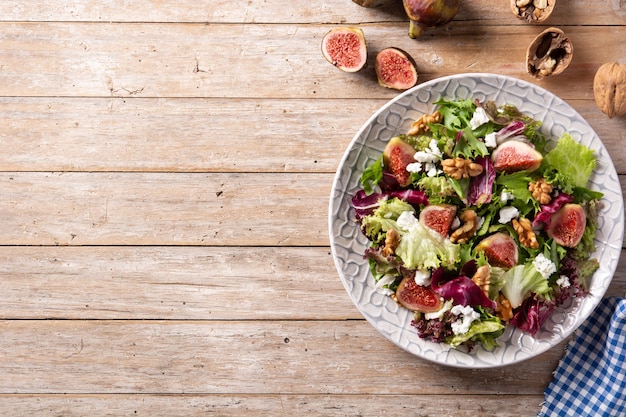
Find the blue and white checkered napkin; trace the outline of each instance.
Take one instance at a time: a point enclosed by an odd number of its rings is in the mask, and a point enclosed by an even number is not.
[[[565,356],[559,364],[555,373],[554,379],[545,390],[545,401],[537,417],[586,416],[602,417],[615,416],[626,416],[626,299],[610,297],[602,300],[592,314],[576,332],[575,338],[569,343]]]

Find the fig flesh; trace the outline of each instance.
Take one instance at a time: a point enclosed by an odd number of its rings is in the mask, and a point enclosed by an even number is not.
[[[481,240],[475,249],[478,252],[483,252],[490,265],[507,269],[509,269],[518,264],[518,248],[516,243],[512,237],[502,232],[498,232]]]
[[[503,172],[510,173],[525,170],[531,172],[539,168],[543,160],[543,155],[535,149],[530,144],[517,140],[510,140],[498,146],[492,153],[492,160],[494,169],[498,172]]]
[[[394,176],[401,187],[407,187],[411,182],[411,175],[407,168],[408,165],[415,162],[414,156],[416,152],[414,148],[409,144],[405,142],[399,137],[393,137],[387,144],[383,152],[383,166]]]
[[[566,204],[553,215],[547,233],[549,237],[553,238],[556,243],[565,247],[572,248],[578,245],[582,238],[586,227],[586,213],[581,205],[573,203]]]
[[[398,48],[390,47],[382,50],[377,54],[375,62],[375,69],[379,84],[383,87],[400,90],[405,90],[414,86],[417,82],[418,78],[418,74],[415,61],[408,53]]]
[[[425,226],[435,231],[445,238],[449,236],[451,227],[456,215],[456,206],[445,204],[433,204],[427,206],[420,212],[419,221]]]
[[[322,40],[322,51],[323,55],[327,61],[341,70],[347,72],[357,72],[365,66],[367,59],[367,47],[363,31],[359,28],[347,27],[341,27],[333,29],[326,33]]]
[[[355,3],[363,7],[370,8],[375,8],[389,6],[395,2],[395,0],[351,0]]]
[[[417,38],[423,33],[425,29],[439,27],[445,25],[455,17],[460,8],[461,0],[403,0],[404,9],[410,21],[409,34],[410,38]]]
[[[439,311],[443,305],[443,301],[437,292],[430,287],[427,287],[417,284],[413,277],[405,277],[400,283],[396,291],[396,298],[399,303],[406,308],[412,311],[416,311],[426,313]]]

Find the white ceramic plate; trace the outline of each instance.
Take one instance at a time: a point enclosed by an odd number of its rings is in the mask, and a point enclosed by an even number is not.
[[[594,309],[605,293],[614,274],[621,252],[624,227],[624,209],[620,183],[610,156],[597,135],[584,119],[571,107],[553,94],[531,83],[505,76],[490,74],[463,74],[436,79],[419,85],[399,95],[379,109],[362,127],[351,142],[342,159],[335,177],[329,205],[329,229],[332,252],[341,279],[353,302],[369,323],[394,344],[422,358],[446,365],[468,368],[483,368],[507,365],[531,358],[546,351],[568,337]],[[450,99],[476,98],[482,101],[493,100],[498,104],[513,104],[524,113],[543,122],[542,133],[554,141],[565,133],[594,150],[598,159],[597,167],[592,176],[590,187],[604,193],[603,206],[599,214],[599,228],[596,239],[596,257],[601,265],[592,278],[589,295],[569,302],[557,309],[534,337],[510,326],[498,340],[500,347],[490,352],[478,346],[469,353],[420,339],[411,324],[412,313],[400,307],[390,298],[375,292],[374,282],[363,254],[368,244],[355,221],[351,199],[360,188],[359,179],[364,168],[378,158],[390,138],[407,131],[411,123],[423,114],[434,112],[434,104],[441,96]]]

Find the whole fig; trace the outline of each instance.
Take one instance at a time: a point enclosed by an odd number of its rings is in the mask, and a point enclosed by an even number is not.
[[[455,17],[460,8],[461,0],[403,0],[404,9],[410,21],[409,34],[410,38],[416,38],[422,34],[425,29],[439,27],[445,25]]]
[[[593,89],[595,101],[600,110],[604,112],[610,118],[626,114],[626,65],[612,62],[603,64],[597,71],[594,77]]]

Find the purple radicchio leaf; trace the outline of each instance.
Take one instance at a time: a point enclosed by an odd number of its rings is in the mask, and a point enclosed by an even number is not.
[[[391,198],[398,198],[412,205],[417,209],[422,205],[428,205],[428,197],[423,191],[411,189],[404,190],[386,191],[378,193],[373,193],[369,195],[363,190],[359,190],[352,199],[352,204],[356,212],[356,219],[359,221],[365,217],[372,214],[379,206],[381,200],[385,200]]]
[[[573,202],[574,198],[570,195],[565,193],[561,193],[553,199],[550,203],[545,205],[541,205],[540,211],[533,220],[532,225],[533,228],[538,228],[542,226],[546,228],[550,226],[552,215],[558,211],[565,204]]]
[[[479,205],[490,203],[492,198],[493,185],[497,176],[490,158],[486,157],[479,157],[474,160],[483,167],[483,172],[479,175],[471,178],[467,199],[468,205]]]
[[[452,299],[454,303],[464,306],[480,306],[494,310],[496,307],[496,303],[488,298],[482,290],[471,279],[464,275],[461,275],[451,279],[446,279],[450,276],[441,267],[432,272],[432,288],[446,300]],[[471,266],[465,270],[470,270]]]

